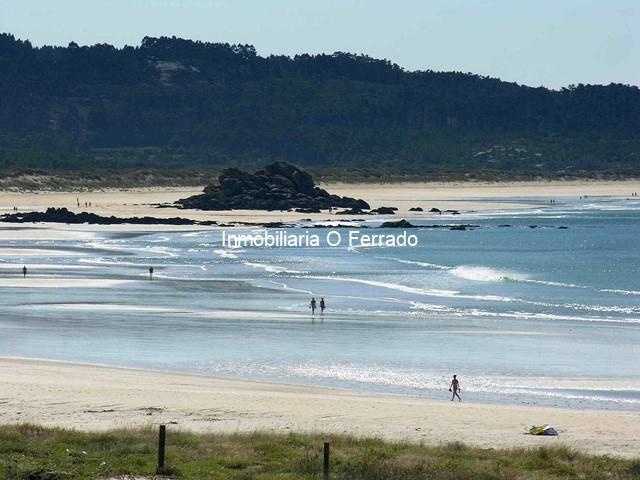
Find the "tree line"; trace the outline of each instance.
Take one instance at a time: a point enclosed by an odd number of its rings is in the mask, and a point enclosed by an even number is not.
[[[280,160],[317,167],[404,167],[427,172],[447,170],[561,171],[640,171],[640,89],[629,85],[572,85],[559,90],[527,86],[464,72],[408,71],[389,61],[341,51],[331,54],[260,57],[253,46],[193,41],[172,37],[145,37],[139,46],[114,47],[107,44],[36,47],[9,34],[0,34],[0,169],[37,168],[67,170],[82,168],[130,168],[153,167],[194,169],[228,164],[248,165]]]

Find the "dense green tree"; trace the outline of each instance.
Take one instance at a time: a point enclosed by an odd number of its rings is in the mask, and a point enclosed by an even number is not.
[[[626,85],[573,85],[558,91],[525,86],[462,72],[407,71],[388,61],[350,53],[260,57],[253,46],[193,41],[172,37],[145,37],[139,46],[118,49],[106,44],[35,47],[9,34],[0,34],[0,168],[34,167],[72,169],[79,165],[115,168],[136,166],[193,167],[286,160],[304,165],[356,166],[397,165],[424,170],[571,170],[640,170],[640,89]]]

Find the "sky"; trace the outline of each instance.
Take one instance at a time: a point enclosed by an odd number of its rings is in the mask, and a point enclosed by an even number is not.
[[[38,45],[67,45],[71,40],[81,44],[108,43],[117,46],[138,45],[144,36],[172,35],[203,41],[253,44],[260,55],[281,54],[351,52],[387,59],[409,70],[437,70],[470,72],[528,85],[555,88],[581,83],[607,84],[613,82],[640,85],[640,0],[250,0],[0,0],[0,32],[7,32]]]

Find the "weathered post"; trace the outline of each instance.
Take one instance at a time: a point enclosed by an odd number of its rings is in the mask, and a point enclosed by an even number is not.
[[[166,425],[160,425],[159,428],[158,451],[158,472],[160,473],[164,471],[165,467],[165,449]]]
[[[323,476],[324,480],[325,480],[329,479],[329,475],[330,453],[330,443],[328,442],[324,442],[323,457]]]

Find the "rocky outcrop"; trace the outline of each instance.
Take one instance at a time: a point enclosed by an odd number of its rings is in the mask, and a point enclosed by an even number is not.
[[[409,211],[418,212],[423,212],[423,208],[421,207],[413,207],[409,209]]]
[[[192,220],[179,217],[167,218],[145,217],[137,217],[123,218],[112,216],[108,217],[86,212],[76,213],[70,211],[66,208],[56,208],[50,207],[44,212],[30,212],[10,214],[6,214],[0,217],[0,221],[12,223],[29,223],[44,222],[74,224],[99,224],[103,225],[120,224],[132,224],[153,225],[155,224],[176,225],[215,224],[215,222],[197,222]]]
[[[365,212],[358,208],[353,208],[345,210],[336,212],[335,215],[366,215],[370,214],[369,212]]]
[[[204,210],[229,210],[233,209],[274,210],[303,209],[310,211],[340,207],[352,209],[369,209],[369,205],[363,200],[333,195],[316,186],[310,174],[290,164],[283,162],[277,162],[257,171],[253,174],[234,168],[225,169],[219,176],[217,185],[208,185],[202,194],[179,200],[176,204],[181,208],[188,208]]]
[[[370,213],[375,213],[383,215],[395,214],[395,212],[399,209],[395,207],[393,207],[382,206],[372,210],[371,211]]]
[[[413,228],[417,227],[404,219],[397,221],[391,221],[383,222],[380,226],[380,228]]]

